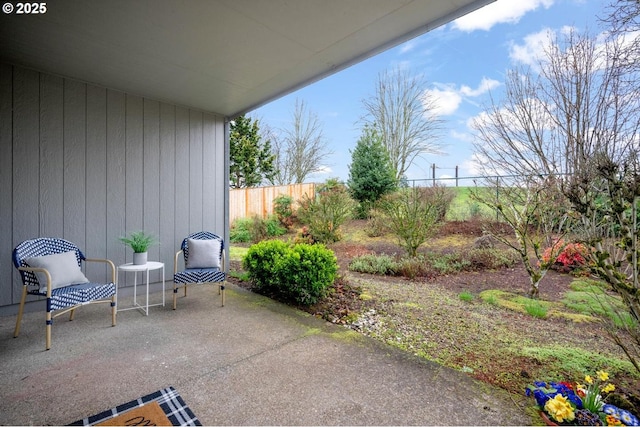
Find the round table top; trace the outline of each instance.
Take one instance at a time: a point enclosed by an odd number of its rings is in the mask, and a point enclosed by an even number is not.
[[[159,269],[164,267],[164,263],[155,261],[149,261],[145,264],[136,265],[132,263],[128,263],[117,266],[119,270],[128,271],[142,271]]]

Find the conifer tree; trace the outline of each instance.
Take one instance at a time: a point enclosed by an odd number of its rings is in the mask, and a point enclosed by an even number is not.
[[[348,186],[352,197],[360,203],[359,216],[364,217],[372,206],[381,196],[395,190],[397,185],[395,174],[386,149],[383,144],[380,136],[374,128],[366,126],[352,153],[352,162],[349,168],[349,175]]]
[[[274,160],[275,156],[271,153],[271,145],[269,139],[262,142],[259,133],[259,122],[243,115],[238,117],[231,122],[230,133],[230,184],[231,188],[240,188],[257,186],[264,181],[272,181],[274,174]]]

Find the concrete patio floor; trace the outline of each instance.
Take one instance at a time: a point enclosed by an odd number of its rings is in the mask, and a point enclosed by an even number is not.
[[[204,285],[189,288],[189,297],[178,299],[178,310],[172,311],[169,291],[166,306],[151,307],[149,317],[136,310],[118,312],[118,326],[111,327],[108,305],[82,306],[72,323],[63,315],[54,322],[51,351],[44,351],[44,312],[25,313],[19,338],[12,338],[16,315],[0,316],[0,425],[63,425],[113,407],[165,387],[173,386],[204,425],[522,425],[532,423],[522,408],[524,399],[516,401],[501,390],[476,381],[465,374],[428,362],[232,285],[228,286],[225,308],[221,306],[216,286]],[[131,306],[132,298],[121,291],[119,307]],[[161,301],[161,293],[154,292],[152,302]]]

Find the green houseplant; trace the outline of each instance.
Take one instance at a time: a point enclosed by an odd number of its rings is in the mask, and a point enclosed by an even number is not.
[[[147,256],[148,248],[157,242],[156,237],[143,231],[130,232],[128,236],[120,237],[119,240],[124,244],[129,246],[134,251],[133,260],[133,264],[138,265],[143,265],[147,263]]]

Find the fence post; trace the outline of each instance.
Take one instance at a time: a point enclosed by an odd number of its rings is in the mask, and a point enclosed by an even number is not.
[[[498,205],[499,201],[499,177],[496,177],[496,205]],[[496,220],[498,223],[499,219],[499,212],[496,208]]]
[[[458,177],[459,179],[458,172],[459,172],[458,165],[456,165],[455,168],[455,186],[457,187],[459,186],[459,182]]]
[[[436,165],[434,162],[432,165],[432,178],[433,186],[435,186],[435,181],[436,169]]]

